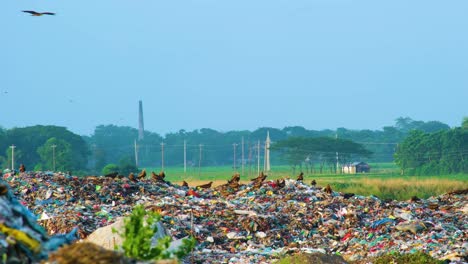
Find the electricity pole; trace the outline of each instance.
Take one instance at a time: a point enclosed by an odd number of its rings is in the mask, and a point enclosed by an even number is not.
[[[252,168],[252,146],[249,140],[248,143],[248,149],[249,147],[248,159],[249,165],[248,163],[249,167],[249,174],[248,172],[249,177],[251,176]]]
[[[134,142],[134,146],[135,158],[135,166],[138,167],[138,150],[137,141],[135,138]]]
[[[261,174],[260,173],[260,140],[258,140],[257,147],[257,175]]]
[[[10,162],[12,162],[11,169],[13,171],[15,167],[14,166],[14,150],[16,147],[16,146],[12,144],[10,147],[12,150],[12,155],[11,153],[12,157],[12,161]]]
[[[56,168],[55,157],[55,148],[57,147],[55,144],[51,146],[53,151],[53,170],[55,173]]]
[[[164,171],[164,144],[162,141],[161,146],[161,171]]]
[[[242,175],[244,175],[244,137],[242,137],[242,149],[241,147],[242,151],[242,159],[241,163],[242,169]]]
[[[338,174],[339,162],[338,150],[337,152],[336,150],[336,174]],[[338,143],[337,138],[338,140],[338,135],[336,132],[336,145],[338,148]]]
[[[233,143],[233,166],[235,172],[236,170],[236,149],[237,143]]]
[[[186,170],[186,140],[184,140],[184,176],[185,178]]]
[[[199,171],[198,175],[200,179],[201,170],[201,166],[202,152],[202,146],[204,145],[200,144],[199,145],[199,164],[198,173]]]

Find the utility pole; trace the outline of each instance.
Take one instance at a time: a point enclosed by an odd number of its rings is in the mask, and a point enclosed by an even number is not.
[[[257,147],[257,175],[261,174],[260,173],[260,140],[258,140]]]
[[[265,143],[264,154],[264,172],[268,173],[270,170],[270,145],[271,141],[269,135],[269,131],[267,131],[267,135]]]
[[[161,171],[164,171],[164,144],[162,141],[161,146]]]
[[[252,168],[252,146],[249,140],[248,145],[249,151],[248,155],[249,169],[249,176],[251,176]]]
[[[12,162],[11,160],[12,164],[11,162],[12,165],[11,166],[11,170],[14,171],[14,150],[16,147],[16,146],[12,144],[10,147],[12,150],[12,155],[11,153],[12,157]]]
[[[198,175],[200,179],[201,170],[201,166],[202,152],[202,146],[204,145],[200,144],[199,145],[199,164],[198,173],[199,171]]]
[[[236,170],[236,149],[237,143],[233,143],[233,168],[235,172]]]
[[[55,157],[55,148],[57,147],[55,144],[51,146],[53,151],[53,170],[55,173],[56,168]]]
[[[135,138],[134,142],[134,146],[135,160],[135,165],[138,169],[138,150],[137,141]]]
[[[338,150],[337,152],[336,150],[336,174],[338,174],[339,162]],[[338,135],[336,132],[336,145],[338,148],[338,143],[337,138],[338,140]]]
[[[186,140],[184,140],[184,178],[186,174]]]
[[[242,152],[242,157],[241,155],[242,159],[241,163],[242,169],[242,175],[244,175],[244,137],[242,137],[242,144],[241,148]]]

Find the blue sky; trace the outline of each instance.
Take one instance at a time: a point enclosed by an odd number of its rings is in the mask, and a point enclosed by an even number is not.
[[[189,1],[124,0],[36,1],[29,0],[19,1],[6,0],[0,2],[1,17],[0,60],[0,127],[9,128],[39,124],[64,126],[79,134],[91,134],[98,124],[112,124],[138,127],[138,100],[143,100],[146,129],[161,134],[186,129],[211,128],[224,131],[300,125],[310,129],[319,129],[343,127],[351,129],[380,129],[402,116],[424,121],[435,120],[459,127],[463,117],[468,115],[468,1],[370,1],[300,0],[296,1],[246,0],[227,1],[211,0]],[[31,10],[57,12],[56,16],[31,17],[20,10]]]

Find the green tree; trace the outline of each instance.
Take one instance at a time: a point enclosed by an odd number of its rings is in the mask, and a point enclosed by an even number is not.
[[[87,140],[89,145],[92,146],[96,170],[100,171],[105,164],[112,163],[118,163],[122,157],[133,156],[135,151],[134,147],[134,143],[138,136],[138,130],[127,126],[104,125],[100,125],[95,128],[94,134]],[[154,166],[154,157],[160,157],[160,150],[159,143],[162,142],[162,137],[155,133],[145,131],[143,140],[137,142],[139,147],[139,164],[145,165],[145,164]]]
[[[408,136],[398,147],[395,157],[396,164],[400,166],[402,173],[411,174],[423,175],[447,173],[451,174],[456,173],[468,172],[468,154],[466,151],[468,148],[468,131],[461,128],[455,128],[447,131],[439,131],[435,133],[426,133],[416,130],[411,131]]]
[[[36,164],[41,162],[41,158],[37,151],[38,147],[42,146],[47,140],[53,137],[66,141],[71,145],[73,160],[73,167],[77,169],[85,169],[87,165],[88,150],[87,145],[81,136],[75,134],[69,131],[65,127],[53,126],[46,126],[39,125],[35,126],[10,129],[6,131],[4,146],[15,145],[23,152],[23,157],[21,161],[23,163],[28,167],[33,168]]]
[[[54,161],[55,163],[55,171],[62,171],[73,170],[77,169],[76,165],[73,161],[73,156],[72,145],[64,140],[58,139],[53,137],[48,139],[44,144],[37,149],[37,153],[40,155],[41,161],[45,168],[52,170],[54,169]]]
[[[468,129],[468,117],[464,117],[462,123],[462,128],[464,129]]]

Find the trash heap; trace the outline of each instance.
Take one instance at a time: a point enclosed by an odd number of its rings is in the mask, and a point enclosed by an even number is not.
[[[57,235],[50,237],[43,228],[37,222],[36,217],[17,200],[12,193],[7,183],[0,179],[0,255],[2,258],[2,263],[25,263],[38,262],[48,257],[49,253],[56,251],[60,246],[69,244],[78,239],[75,228],[70,233]]]
[[[193,234],[199,243],[187,261],[198,263],[270,263],[284,254],[300,252],[319,252],[329,254],[339,254],[349,261],[365,261],[389,252],[412,253],[419,251],[425,252],[436,258],[466,261],[468,254],[468,190],[415,201],[384,201],[372,196],[368,197],[335,192],[327,193],[319,187],[314,187],[297,180],[275,181],[264,181],[260,183],[241,185],[231,188],[227,186],[205,189],[184,187],[167,182],[145,179],[134,182],[127,178],[91,177],[78,177],[55,173],[22,173],[18,175],[5,174],[3,177],[23,204],[39,217],[39,222],[51,234],[70,232],[77,225],[79,237],[85,238],[96,229],[113,223],[117,217],[128,215],[135,204],[142,204],[149,210],[160,212],[165,226],[175,240]]]

